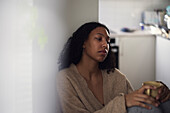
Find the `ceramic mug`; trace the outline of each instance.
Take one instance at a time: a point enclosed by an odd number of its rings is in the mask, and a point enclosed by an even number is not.
[[[142,85],[147,85],[154,86],[157,88],[155,89],[148,89],[144,91],[146,92],[143,92],[149,96],[153,96],[152,97],[156,98],[157,94],[158,96],[158,91],[159,89],[163,84],[159,82],[153,81],[146,81],[145,83],[144,81]]]

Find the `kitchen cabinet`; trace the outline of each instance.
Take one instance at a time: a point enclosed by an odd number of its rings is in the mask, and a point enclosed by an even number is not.
[[[146,81],[155,80],[155,36],[150,34],[151,35],[141,35],[117,36],[118,43],[119,47],[119,68],[121,72],[125,74],[134,87],[134,89],[136,89],[140,88],[143,82]]]
[[[157,36],[156,39],[156,80],[161,81],[163,81],[169,88],[170,86],[170,51],[169,53],[170,49],[170,40],[167,39],[160,36]]]

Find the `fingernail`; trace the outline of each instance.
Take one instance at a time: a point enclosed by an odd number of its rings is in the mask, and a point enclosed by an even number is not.
[[[157,96],[156,99],[157,100],[160,98]]]
[[[158,104],[155,104],[156,107],[158,107]]]

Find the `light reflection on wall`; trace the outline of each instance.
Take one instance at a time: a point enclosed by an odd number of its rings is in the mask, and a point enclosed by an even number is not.
[[[34,22],[36,18],[35,11],[33,5],[33,1],[31,0],[27,0],[21,1],[23,0],[17,0],[16,5],[16,33],[15,31],[16,36],[14,40],[14,51],[15,49],[14,56],[14,60],[15,84],[15,104],[14,102],[15,109],[15,113],[32,113],[32,39],[34,39],[30,36],[32,35],[31,31],[33,28],[35,22]]]
[[[1,55],[0,60],[1,64],[0,65],[1,70],[0,73],[0,97],[1,103],[0,101],[0,106],[2,106],[2,109],[0,109],[0,113],[33,113],[32,94],[32,42],[35,41],[39,44],[39,47],[42,51],[47,41],[47,36],[42,26],[39,26],[35,23],[37,23],[38,12],[36,7],[34,7],[33,0],[11,0],[7,1],[3,0],[1,1],[0,2],[0,25],[1,23],[0,30],[0,43],[1,47],[0,51]]]
[[[67,22],[65,21],[65,17],[67,14],[65,9],[70,4],[67,4],[67,0],[0,0],[0,107],[0,113],[53,113],[57,112],[58,108],[56,101],[56,88],[55,90],[56,81],[55,81],[58,69],[57,66],[57,59],[65,41],[67,38],[68,33],[67,30]]]

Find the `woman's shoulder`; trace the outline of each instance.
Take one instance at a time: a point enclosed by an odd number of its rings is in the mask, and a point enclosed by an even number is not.
[[[115,91],[115,87],[117,90],[117,88],[123,90],[124,91],[127,87],[127,83],[129,82],[126,76],[126,75],[123,74],[119,69],[115,69],[114,72],[110,72],[109,74],[106,72],[105,71],[104,78],[107,82],[108,85],[109,83],[110,88],[111,86],[113,90],[114,89]]]
[[[56,77],[57,81],[56,79],[57,83],[57,86],[62,87],[64,87],[68,85],[66,84],[70,84],[72,80],[73,77],[71,76],[76,75],[73,73],[75,73],[73,69],[72,69],[70,65],[68,68],[63,69],[58,72]]]
[[[78,73],[76,66],[73,64],[72,63],[69,67],[62,70],[58,72],[57,77],[58,80],[56,81],[63,81],[61,80],[66,81],[75,82],[80,80],[83,78],[79,75],[79,71]]]
[[[69,68],[65,68],[59,71],[57,75],[58,76],[66,76],[70,73],[71,69],[68,67]]]
[[[73,64],[71,64],[70,67],[64,69],[60,71],[59,72],[57,75],[57,86],[59,89],[64,88],[71,90],[72,88],[72,90],[76,88],[76,89],[80,89],[82,88],[80,87],[85,85],[85,81],[82,76],[81,77],[77,70],[76,66]]]
[[[121,76],[125,77],[125,73],[124,75],[119,69],[115,68],[115,74],[121,75]]]
[[[72,63],[70,66],[59,71],[57,75],[58,77],[63,76],[65,77],[70,76],[76,73],[76,69],[75,71],[74,66]]]

